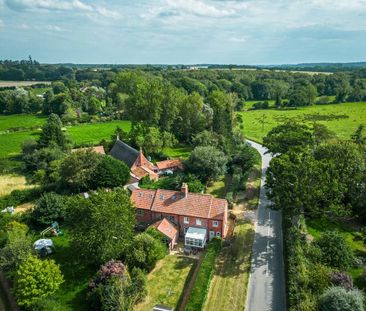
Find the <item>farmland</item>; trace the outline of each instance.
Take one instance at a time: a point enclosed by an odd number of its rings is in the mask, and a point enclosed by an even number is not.
[[[49,81],[0,81],[0,87],[25,87],[39,84],[43,84],[48,85],[52,83]]]
[[[263,137],[274,127],[280,123],[287,120],[295,120],[304,122],[310,124],[316,121],[327,126],[331,130],[335,132],[340,138],[347,139],[356,129],[361,124],[366,125],[366,102],[359,102],[355,103],[332,104],[326,105],[318,105],[293,109],[282,109],[278,110],[274,109],[258,110],[251,110],[240,112],[243,117],[244,123],[244,133],[246,137],[262,143]]]
[[[39,130],[30,130],[29,128],[35,125],[41,126],[45,122],[45,118],[26,115],[20,115],[14,116],[4,116],[0,117],[0,128],[2,131],[22,125],[25,129],[24,131],[20,131],[0,134],[0,158],[7,158],[10,156],[14,156],[20,153],[21,149],[21,145],[24,140],[32,138],[36,139],[39,134]],[[95,144],[99,142],[103,139],[110,139],[110,138],[117,126],[128,132],[130,128],[130,121],[112,121],[110,122],[87,124],[83,124],[67,127],[66,131],[71,140],[77,145],[80,144]]]

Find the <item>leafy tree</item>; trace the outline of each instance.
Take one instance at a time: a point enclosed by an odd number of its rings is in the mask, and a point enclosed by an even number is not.
[[[127,268],[121,261],[114,260],[110,260],[101,266],[95,277],[90,281],[89,286],[90,289],[94,289],[100,285],[101,284],[105,284],[113,277],[123,278],[124,277],[128,275]]]
[[[286,122],[275,127],[271,129],[267,135],[263,138],[263,142],[270,152],[275,153],[285,153],[292,149],[293,150],[301,150],[307,147],[312,145],[312,135],[311,131],[309,127],[303,124],[292,122]]]
[[[27,308],[29,308],[39,299],[53,294],[63,282],[63,277],[58,265],[57,266],[53,260],[41,260],[34,256],[29,256],[19,267],[16,273],[16,277],[14,291],[18,304]]]
[[[313,126],[313,140],[315,145],[317,146],[321,144],[322,143],[328,142],[331,140],[336,138],[337,137],[335,133],[327,128],[325,125],[317,123],[314,123]]]
[[[0,267],[9,273],[13,274],[20,265],[27,259],[29,255],[33,253],[32,242],[32,237],[28,235],[27,236],[28,228],[26,225],[13,221],[6,225],[6,243],[4,247],[0,249]]]
[[[161,240],[155,238],[149,234],[145,233],[142,233],[135,236],[133,240],[132,246],[130,250],[127,254],[127,261],[130,267],[137,267],[148,271],[152,270],[155,266],[156,262],[161,259],[166,255],[167,251],[166,247]]]
[[[198,177],[202,182],[206,182],[210,180],[215,180],[224,174],[226,170],[227,159],[225,155],[219,150],[214,147],[210,146],[204,146],[202,147],[197,147],[193,150],[188,159],[185,163],[185,169],[190,173]]]
[[[34,208],[31,215],[31,218],[33,222],[40,226],[49,226],[52,222],[57,221],[62,221],[65,216],[65,201],[62,196],[52,192],[48,192],[43,194],[40,199],[38,199]]]
[[[130,177],[130,171],[127,165],[121,161],[117,160],[110,156],[105,156],[98,164],[95,168],[94,172],[92,174],[92,184],[89,186],[95,186],[91,188],[103,187],[112,188],[125,185]]]
[[[219,143],[218,135],[216,133],[206,130],[203,131],[193,136],[192,141],[192,142],[195,147],[200,146],[210,146],[217,147]]]
[[[361,291],[355,289],[348,291],[342,287],[331,287],[323,293],[320,297],[319,302],[319,310],[322,311],[364,311],[363,301],[364,297]]]
[[[292,90],[289,95],[289,101],[288,105],[293,107],[302,106],[308,106],[313,104],[317,95],[317,92],[315,87],[311,84],[306,82],[307,83],[301,83],[301,82],[296,84]]]
[[[343,209],[340,205],[343,195],[343,191],[342,186],[338,183],[337,173],[331,162],[325,160],[321,161],[314,160],[312,156],[308,153],[302,154],[295,152],[290,152],[274,158],[273,157],[267,172],[267,181],[266,186],[269,190],[267,194],[274,203],[276,207],[284,210],[285,214],[294,216],[305,213],[314,217],[320,216],[330,212],[337,215],[342,215],[347,214],[348,209]]]
[[[75,192],[79,192],[95,188],[94,185],[93,174],[101,161],[103,160],[103,155],[97,153],[91,150],[73,152],[68,155],[62,162],[60,166],[60,177],[62,186],[70,190]]]
[[[38,142],[39,147],[43,148],[48,147],[53,147],[58,146],[62,149],[66,149],[67,148],[67,144],[68,142],[62,130],[62,124],[60,118],[55,114],[51,114],[48,119],[46,124],[42,127],[42,131],[40,135]]]
[[[354,256],[352,251],[346,242],[344,238],[338,232],[334,231],[326,231],[317,242],[317,244],[320,248],[322,252],[322,261],[331,267],[346,270],[353,264]]]
[[[124,190],[118,190],[106,192],[100,189],[97,194],[92,193],[88,199],[76,196],[69,200],[68,206],[67,219],[72,235],[72,244],[75,249],[75,253],[86,261],[97,264],[119,257],[127,251],[132,240],[135,221],[135,211],[130,201],[128,193]]]
[[[237,147],[233,156],[230,162],[229,161],[229,166],[231,169],[235,166],[240,167],[240,168],[244,174],[248,172],[252,167],[255,163],[256,159],[258,156],[255,150],[248,145],[246,144],[242,144],[238,146]]]

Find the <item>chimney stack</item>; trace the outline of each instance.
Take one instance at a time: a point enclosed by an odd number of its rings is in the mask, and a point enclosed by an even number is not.
[[[187,183],[183,183],[181,187],[181,192],[184,193],[184,194],[185,199],[188,195],[188,185]]]

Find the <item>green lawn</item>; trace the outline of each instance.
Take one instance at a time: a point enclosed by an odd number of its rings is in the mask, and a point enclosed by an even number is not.
[[[225,180],[225,179],[229,177],[222,176],[220,179],[214,182],[207,187],[205,192],[214,196],[214,197],[221,198],[225,198],[226,193]]]
[[[366,258],[366,247],[362,239],[360,232],[351,226],[347,224],[339,222],[329,220],[325,219],[316,219],[312,220],[307,220],[306,222],[308,233],[312,235],[315,240],[319,239],[323,232],[327,230],[337,230],[345,239],[347,243],[352,249],[357,257],[358,256]],[[366,289],[366,285],[361,277],[363,273],[363,268],[352,268],[348,271],[352,276],[356,285],[361,288],[365,290]]]
[[[178,158],[187,159],[189,156],[192,150],[193,149],[187,146],[177,146],[179,147],[171,148],[165,148],[163,151],[164,154],[170,158]]]
[[[90,280],[94,275],[96,271],[87,268],[78,262],[77,255],[71,246],[69,240],[68,231],[61,228],[64,232],[64,236],[53,237],[52,239],[55,247],[55,253],[50,257],[58,263],[64,276],[64,282],[56,293],[55,295],[57,299],[61,301],[63,305],[67,306],[71,310],[85,311],[90,310],[85,300],[85,297],[88,284]]]
[[[251,250],[254,238],[254,225],[250,222],[239,219],[235,229],[234,237],[231,246],[223,248],[216,262],[216,266],[214,272],[208,297],[204,310],[207,311],[244,310],[245,308],[246,296],[250,267],[250,260]]]
[[[103,139],[109,140],[117,127],[120,127],[123,131],[129,132],[131,127],[131,121],[111,121],[109,122],[98,123],[88,124],[82,124],[74,126],[67,127],[67,132],[72,140],[76,145],[83,144],[97,144]]]
[[[25,128],[29,128],[37,126],[41,126],[45,121],[46,117],[41,115],[21,114],[17,114],[15,115],[0,115],[0,133],[8,129],[13,128],[18,128],[20,127]]]
[[[158,304],[162,304],[167,306],[176,307],[180,299],[181,295],[190,275],[189,273],[194,266],[195,259],[176,255],[168,255],[162,260],[158,262],[156,267],[153,271],[149,273],[147,283],[148,295],[144,301],[136,306],[136,311],[151,311],[154,305]]]
[[[41,95],[52,89],[51,87],[46,87],[44,88],[30,88],[30,91],[35,95]]]
[[[242,114],[244,122],[244,133],[246,137],[256,141],[261,142],[263,137],[275,126],[284,121],[290,119],[299,121],[303,121],[310,124],[316,121],[327,126],[331,130],[335,132],[339,137],[348,139],[361,123],[362,124],[366,125],[366,102],[360,102],[356,103],[350,103],[323,105],[316,105],[308,107],[302,107],[297,109],[279,110],[275,109],[259,110],[252,110],[240,112]]]

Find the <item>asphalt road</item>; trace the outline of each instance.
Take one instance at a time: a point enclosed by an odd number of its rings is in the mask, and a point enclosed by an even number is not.
[[[264,154],[268,150],[261,145],[252,141],[248,141],[262,156],[262,175],[259,204],[257,210],[252,216],[255,222],[255,237],[253,245],[251,268],[247,297],[246,307],[245,311],[286,311],[284,267],[283,260],[283,251],[281,223],[282,219],[281,212],[272,210],[268,208],[271,202],[267,199],[265,188],[266,171],[272,158],[271,154]]]

